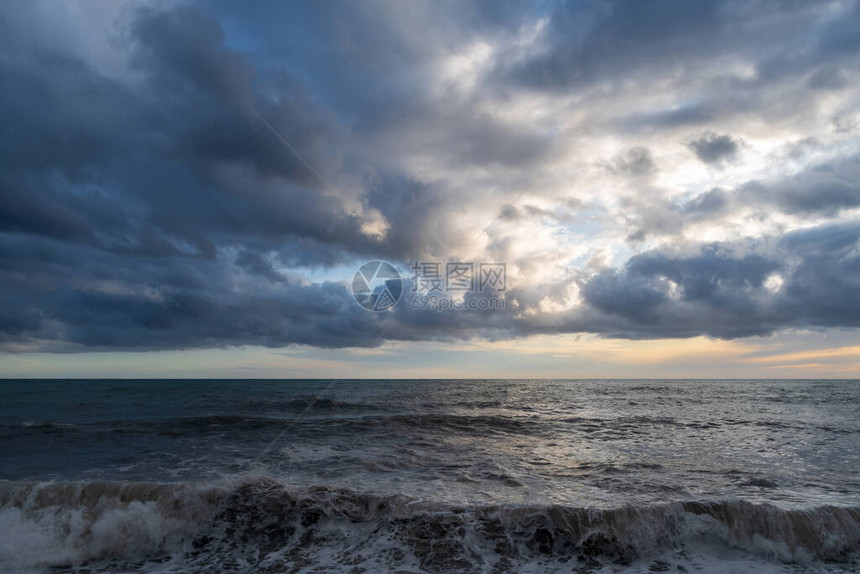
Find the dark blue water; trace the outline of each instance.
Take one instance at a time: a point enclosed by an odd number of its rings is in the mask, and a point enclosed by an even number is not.
[[[294,532],[267,550],[286,571],[299,560],[288,549],[326,571],[351,571],[313,544],[297,545],[295,532],[310,528],[330,546],[338,544],[320,526],[301,526],[301,499],[341,533],[340,518],[377,528],[382,514],[394,553],[378,561],[382,540],[362,560],[377,560],[375,568],[413,568],[417,571],[490,571],[496,567],[553,569],[591,548],[589,567],[652,567],[649,545],[665,560],[691,565],[688,558],[671,554],[705,540],[704,563],[715,569],[713,544],[724,549],[731,564],[827,564],[829,568],[850,568],[860,533],[860,383],[854,381],[510,381],[303,381],[215,380],[83,381],[0,381],[0,479],[5,480],[0,522],[19,534],[13,547],[0,550],[0,562],[19,568],[105,566],[105,559],[121,560],[124,568],[161,571],[147,562],[208,571],[248,547],[217,553],[203,548],[190,560],[199,537],[220,538],[206,529],[237,528],[235,521],[264,500],[275,501],[272,514],[258,520],[295,524]],[[393,515],[413,526],[432,515],[447,524],[436,534],[454,549],[449,557],[430,554],[419,541],[397,538],[411,528],[390,529]],[[141,520],[149,524],[143,533],[131,529],[145,549],[139,556],[123,541],[108,542],[93,534],[93,519],[127,528]],[[495,519],[508,540],[524,537],[521,546],[501,555],[489,532]],[[448,532],[454,511],[466,512],[476,532]],[[25,560],[20,539],[44,546],[42,563]],[[628,507],[657,530],[611,514]],[[564,526],[602,515],[593,530]],[[164,504],[195,507],[166,518]],[[257,535],[248,537],[256,557],[262,552]],[[342,540],[350,561],[355,541]],[[356,539],[365,534],[359,526],[348,527]],[[224,571],[254,571],[251,563]],[[560,522],[553,507],[572,514]]]

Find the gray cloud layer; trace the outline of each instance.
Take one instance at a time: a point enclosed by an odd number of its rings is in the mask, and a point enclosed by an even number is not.
[[[792,173],[673,196],[654,191],[650,178],[665,168],[637,137],[663,137],[707,165],[730,168],[743,154],[745,140],[727,128],[743,116],[774,124],[802,122],[804,102],[811,106],[828,93],[856,89],[860,20],[856,3],[618,2],[604,3],[357,4],[335,8],[324,3],[266,9],[192,5],[168,9],[129,9],[121,14],[113,42],[123,61],[122,74],[101,70],[91,55],[57,47],[23,4],[3,7],[0,34],[0,340],[6,349],[166,349],[239,345],[367,346],[383,338],[409,340],[519,336],[534,333],[591,332],[626,338],[759,335],[790,327],[860,327],[860,225],[850,212],[860,206],[860,151],[853,143],[834,157],[807,159]],[[535,282],[511,287],[504,312],[420,313],[401,305],[395,313],[369,314],[356,305],[343,282],[310,281],[300,275],[377,258],[403,262],[426,256],[455,258],[469,248],[477,230],[459,225],[451,215],[487,195],[498,206],[514,197],[563,147],[553,122],[526,122],[486,112],[486,101],[516,103],[520,97],[589,103],[595,90],[610,95],[671,77],[685,97],[661,109],[611,112],[605,128],[629,145],[603,161],[612,177],[626,178],[637,191],[611,216],[631,221],[630,243],[663,238],[614,268],[572,269],[554,283]],[[469,47],[472,37],[493,39],[525,36],[543,21],[541,40],[527,48],[502,40],[483,65],[478,89],[440,88],[437,72],[456,46]],[[680,237],[690,226],[769,213],[810,220],[801,230],[700,243]],[[567,224],[589,205],[568,195],[562,211],[525,203],[500,212],[506,225],[540,217]],[[574,287],[582,303],[564,312],[538,312],[541,300],[562,302]],[[853,133],[853,108],[828,111],[835,129]],[[487,259],[506,253],[505,237],[493,235]],[[467,188],[454,176],[461,172],[483,185]],[[721,72],[740,61],[753,73]]]

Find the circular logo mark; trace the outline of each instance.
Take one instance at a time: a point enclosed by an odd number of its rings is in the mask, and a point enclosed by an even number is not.
[[[398,302],[402,294],[403,286],[403,281],[399,273],[393,265],[384,261],[377,260],[365,263],[355,273],[352,283],[352,293],[357,303],[367,310],[376,312],[388,310]]]

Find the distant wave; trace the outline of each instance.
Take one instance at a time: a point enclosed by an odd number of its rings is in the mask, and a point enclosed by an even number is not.
[[[738,501],[695,501],[604,509],[564,506],[460,506],[421,501],[400,495],[381,496],[328,487],[294,489],[267,478],[248,478],[229,484],[178,483],[70,482],[54,483],[0,482],[0,572],[68,571],[84,566],[94,571],[135,570],[166,570],[165,563],[179,571],[279,572],[304,567],[337,572],[402,570],[432,572],[517,572],[538,564],[542,571],[570,571],[576,567],[595,569],[607,565],[665,564],[729,554],[752,563],[811,565],[846,571],[856,567],[860,548],[860,507],[825,506],[796,511]]]

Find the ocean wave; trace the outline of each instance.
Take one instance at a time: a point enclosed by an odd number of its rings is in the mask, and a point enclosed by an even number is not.
[[[777,564],[815,564],[846,570],[856,567],[860,545],[860,508],[828,506],[791,510],[739,501],[695,501],[605,509],[565,506],[458,505],[418,500],[400,495],[381,496],[328,487],[292,488],[259,476],[222,484],[190,483],[65,482],[61,483],[0,482],[0,572],[72,571],[83,566],[93,571],[280,572],[314,568],[319,571],[517,572],[540,563],[541,571],[570,571],[574,566],[596,569],[608,564],[618,568],[657,560],[660,564],[688,560],[693,556],[734,554],[742,559]]]

